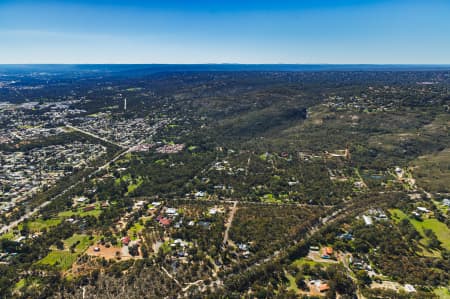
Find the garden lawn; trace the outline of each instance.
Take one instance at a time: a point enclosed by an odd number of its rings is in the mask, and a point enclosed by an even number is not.
[[[89,240],[89,236],[88,235],[80,234],[74,234],[73,236],[65,240],[64,243],[65,248],[69,249],[72,245],[78,242],[80,242],[76,245],[75,249],[75,252],[80,253],[84,252],[94,241],[96,239]]]
[[[75,261],[78,255],[77,253],[71,253],[67,251],[61,251],[57,250],[59,251],[52,251],[45,257],[36,263],[39,265],[39,264],[44,265],[50,265],[55,266],[60,269],[62,270],[66,270],[70,268]]]

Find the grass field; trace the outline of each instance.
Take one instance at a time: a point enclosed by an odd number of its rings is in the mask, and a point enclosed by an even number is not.
[[[122,182],[121,181],[127,182],[131,181],[131,175],[129,174],[125,174],[119,178],[115,179],[115,184],[118,185]]]
[[[14,290],[15,292],[19,291],[23,288],[30,289],[39,287],[39,286],[41,283],[40,279],[36,278],[32,278],[28,277],[29,278],[23,278],[18,281],[14,286]]]
[[[26,282],[25,278],[23,278],[19,280],[15,285],[15,289],[18,290],[25,286]]]
[[[31,233],[32,232],[38,232],[42,231],[43,228],[47,229],[50,227],[52,227],[58,225],[60,222],[61,224],[61,219],[50,219],[46,220],[40,219],[35,220],[30,222],[27,222],[27,225]],[[24,224],[22,223],[18,225],[19,230],[22,230]]]
[[[76,216],[83,217],[90,216],[99,217],[102,211],[98,206],[96,209],[89,211],[83,211],[83,209],[81,208],[76,211],[69,210],[58,213],[58,217],[71,217]]]
[[[441,256],[441,254],[439,250],[435,250],[428,248],[426,248],[424,242],[425,244],[425,239],[422,239],[422,243],[419,244],[419,248],[423,249],[422,250],[421,255],[423,256],[436,258],[440,258]]]
[[[1,239],[5,239],[12,240],[14,238],[14,234],[13,232],[10,232],[6,233],[0,236],[0,241]]]
[[[47,256],[40,260],[35,264],[40,265],[51,265],[56,267],[61,270],[65,270],[69,269],[76,260],[79,255],[86,251],[87,248],[94,243],[96,239],[94,237],[91,241],[88,235],[80,234],[74,234],[73,236],[63,241],[64,245],[64,250],[52,250]],[[70,252],[70,247],[77,242],[79,242],[75,247],[74,253]]]
[[[308,258],[302,258],[295,260],[293,263],[294,266],[300,267],[306,264],[307,264],[312,267],[316,265],[325,266],[328,264],[326,263],[322,263],[314,261]]]
[[[435,200],[433,200],[433,202],[435,205],[440,211],[442,213],[445,215],[446,215],[449,209],[450,208],[444,205],[439,201]]]
[[[83,217],[90,216],[99,217],[100,213],[101,215],[102,210],[99,203],[96,203],[95,206],[96,208],[93,210],[87,211],[83,211],[83,207],[80,207],[75,210],[76,211],[70,210],[63,211],[59,213],[58,212],[58,217],[71,217],[76,216]]]
[[[169,244],[171,242],[167,241],[163,243],[160,248],[164,254],[168,254],[171,250],[171,248]]]
[[[287,289],[295,291],[295,293],[298,293],[299,290],[294,277],[289,273],[287,272],[285,272],[285,276],[289,282],[289,285]]]
[[[270,155],[271,154],[265,153],[261,154],[259,157],[262,161],[266,161]]]
[[[442,299],[446,298],[450,298],[450,290],[449,288],[441,287],[439,288],[435,288],[433,292],[439,297],[437,298],[442,298]]]
[[[72,245],[79,241],[79,243],[75,248],[75,252],[77,253],[81,253],[85,251],[94,241],[94,239],[90,240],[88,235],[76,234],[73,235],[73,236],[69,238],[64,241],[64,245],[66,249],[70,248]]]
[[[273,194],[269,193],[270,194],[265,194],[264,196],[260,197],[261,202],[268,203],[282,203],[282,200],[278,198],[276,198]]]
[[[71,253],[68,251],[51,251],[48,255],[36,263],[36,264],[47,265],[52,265],[62,270],[66,270],[70,268],[75,261],[78,255],[77,253]]]
[[[442,247],[450,251],[450,231],[448,227],[443,223],[435,219],[424,219],[423,221],[419,221],[415,219],[409,217],[402,211],[398,209],[393,209],[389,211],[393,217],[394,221],[398,222],[406,217],[425,240],[426,238],[424,231],[425,229],[429,229],[433,231],[436,235],[439,241],[442,242]]]
[[[136,240],[138,238],[134,237],[140,232],[143,230],[144,226],[142,225],[138,222],[136,222],[128,231],[128,233],[132,240]]]
[[[127,193],[131,193],[143,183],[143,179],[140,177],[137,178],[135,183],[133,181],[130,174],[126,174],[114,180],[116,185],[120,185],[122,181],[123,182],[128,183],[127,192]]]
[[[143,183],[143,179],[140,177],[138,178],[137,179],[136,183],[130,183],[127,190],[127,193],[131,193],[132,192],[137,188]]]

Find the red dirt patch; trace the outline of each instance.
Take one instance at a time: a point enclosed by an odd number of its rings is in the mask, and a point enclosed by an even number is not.
[[[97,244],[99,245],[94,245],[89,247],[86,252],[86,254],[90,256],[103,257],[106,259],[116,259],[119,257],[123,260],[134,258],[132,256],[128,255],[124,255],[121,247],[116,247],[110,246],[109,248],[103,245]],[[97,246],[100,250],[98,251],[94,251],[95,246],[96,248]],[[119,252],[119,254],[116,253]]]

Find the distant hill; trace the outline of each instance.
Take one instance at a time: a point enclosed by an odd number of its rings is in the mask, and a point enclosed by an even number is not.
[[[107,74],[118,73],[125,73],[130,72],[139,74],[165,72],[180,72],[203,71],[378,71],[419,71],[442,70],[450,70],[450,65],[407,65],[385,64],[285,64],[81,64],[77,65],[67,64],[5,64],[0,66],[0,73],[30,73],[39,72],[55,74],[68,73],[103,73]]]

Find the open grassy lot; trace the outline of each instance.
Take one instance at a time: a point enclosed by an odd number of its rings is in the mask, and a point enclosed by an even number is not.
[[[136,222],[128,231],[128,235],[130,236],[132,240],[136,240],[137,238],[137,234],[141,232],[143,230],[144,226],[138,222]]]
[[[136,189],[143,183],[143,180],[140,176],[135,183],[130,183],[129,187],[128,185],[127,193],[131,193],[132,192]]]
[[[3,239],[12,240],[14,238],[14,234],[13,232],[9,232],[7,233],[6,233],[0,236],[0,240]]]
[[[262,202],[269,203],[282,203],[282,200],[278,198],[274,197],[274,195],[270,193],[265,195],[260,198]]]
[[[101,214],[101,210],[97,209],[99,210],[93,210],[85,212],[81,210],[77,211],[65,211],[58,214],[58,216],[63,217],[67,217],[78,216],[82,217],[91,216],[97,217]]]
[[[429,248],[425,248],[425,245],[423,244],[425,239],[422,239],[422,244],[419,244],[419,248],[423,249],[422,250],[422,251],[420,254],[420,255],[428,257],[439,258],[441,257],[441,254],[439,250],[434,250]]]
[[[160,248],[164,254],[168,254],[171,250],[170,244],[169,243],[171,242],[167,241],[163,243]]]
[[[67,251],[51,251],[48,255],[36,263],[39,265],[39,264],[44,265],[50,265],[55,266],[60,269],[62,270],[66,270],[70,268],[75,261],[78,255],[77,253],[71,253]]]
[[[450,208],[443,204],[439,201],[435,200],[433,200],[433,202],[435,205],[440,211],[442,213],[443,213],[445,216]]]
[[[118,185],[122,182],[121,181],[127,182],[131,180],[131,178],[130,174],[125,174],[119,178],[115,179],[115,184]]]
[[[89,235],[79,234],[74,234],[73,236],[63,241],[64,245],[64,250],[59,250],[55,249],[50,252],[47,256],[40,260],[35,264],[40,265],[51,265],[56,267],[61,270],[66,270],[70,268],[75,261],[79,255],[86,251],[87,248],[95,242],[96,238],[90,239]],[[74,252],[71,252],[70,249],[74,245]]]
[[[422,234],[424,229],[431,229],[436,235],[438,239],[442,242],[442,246],[448,250],[450,250],[450,231],[446,225],[436,219],[427,219],[422,222],[413,219],[411,222],[418,231]]]
[[[441,287],[439,288],[435,288],[433,292],[439,297],[437,298],[450,298],[450,290],[449,288]]]
[[[73,236],[65,240],[64,243],[65,248],[69,248],[75,244],[76,244],[75,248],[75,252],[80,253],[84,252],[94,241],[94,239],[90,240],[88,235],[78,234],[74,234]]]
[[[300,267],[307,264],[308,265],[311,267],[315,266],[316,265],[323,266],[327,266],[327,263],[323,263],[311,260],[312,259],[305,258],[301,258],[294,261],[293,264],[294,265],[298,267]]]
[[[59,217],[70,217],[77,216],[81,217],[92,216],[97,217],[101,214],[102,210],[98,207],[96,209],[89,211],[83,211],[83,209],[82,208],[78,209],[75,211],[70,210],[61,212],[59,213],[58,214]]]
[[[402,211],[398,209],[392,209],[390,211],[394,221],[398,222],[406,217],[425,240],[426,237],[424,231],[425,229],[429,229],[433,231],[436,235],[440,242],[442,242],[442,246],[448,250],[450,250],[450,231],[448,227],[443,223],[435,219],[424,219],[423,221],[419,221],[415,219],[409,217]]]
[[[124,182],[128,184],[127,190],[127,193],[131,193],[143,183],[143,179],[140,177],[139,177],[135,180],[133,180],[130,174],[125,174],[119,178],[115,179],[115,183],[116,185],[120,185],[123,181]]]
[[[20,279],[15,285],[15,289],[18,290],[25,286],[26,282],[26,279],[24,278]]]
[[[290,273],[286,272],[285,271],[285,276],[287,279],[289,283],[288,290],[294,290],[297,294],[299,290],[297,284],[295,280],[295,276],[294,278]]]
[[[404,212],[399,209],[390,209],[389,212],[391,213],[393,221],[397,223],[401,221],[402,219],[406,218],[410,219],[409,218]]]
[[[61,219],[54,218],[56,219],[49,219],[45,220],[41,219],[37,219],[33,221],[27,222],[26,224],[31,232],[41,232],[44,228],[47,229],[51,227],[55,226],[61,223]],[[22,230],[25,224],[22,223],[18,225],[19,230]]]

